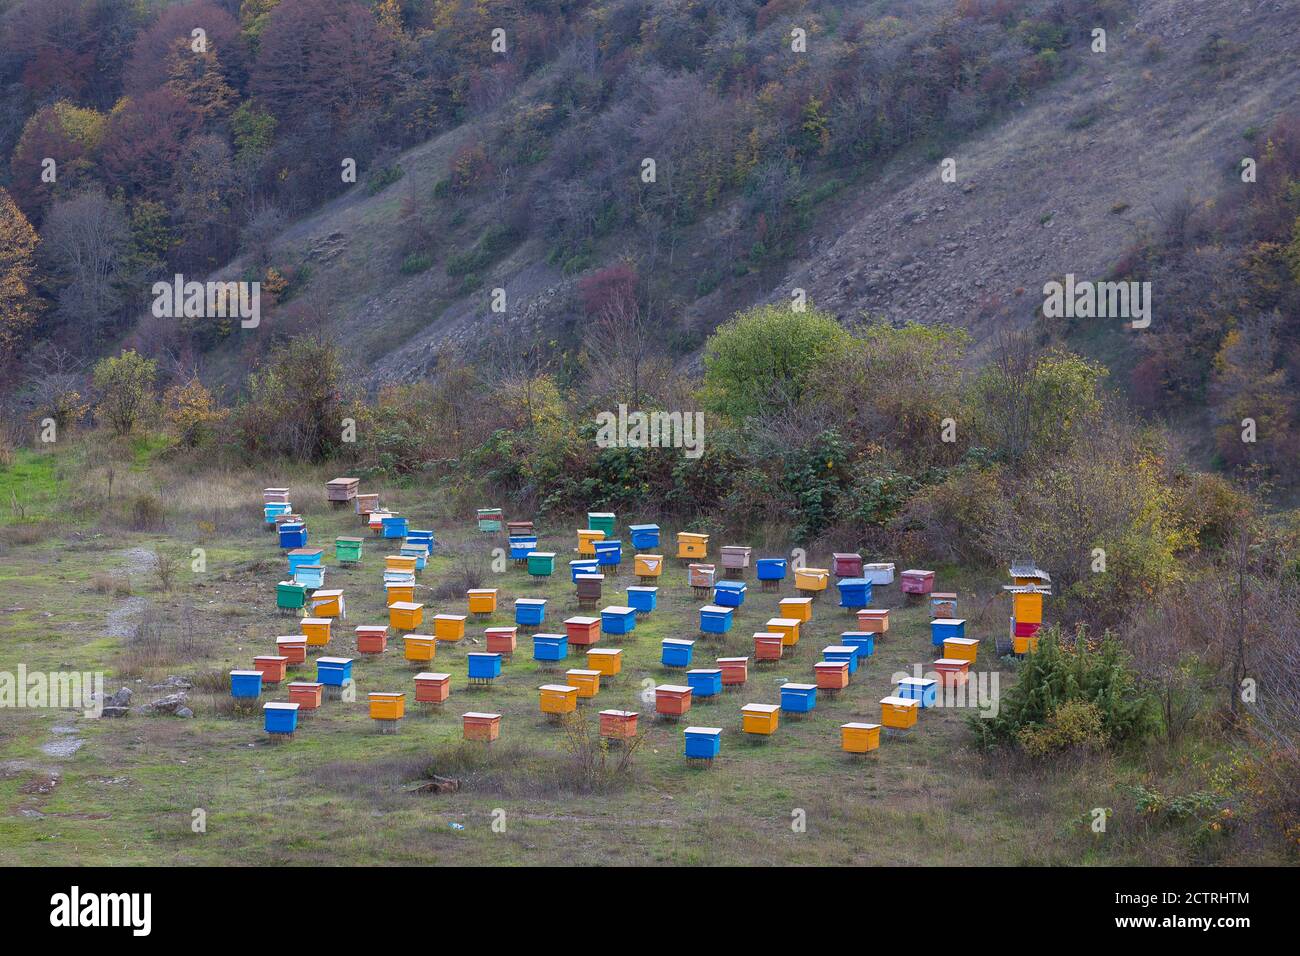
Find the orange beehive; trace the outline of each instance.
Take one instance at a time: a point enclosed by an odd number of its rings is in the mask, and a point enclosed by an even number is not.
[[[485,628],[486,648],[488,653],[497,653],[508,656],[513,654],[517,646],[517,626],[501,626]]]
[[[807,622],[812,620],[813,602],[811,598],[802,597],[780,599],[779,608],[781,617],[796,620],[800,622]]]
[[[866,753],[878,749],[880,741],[880,724],[851,722],[841,725],[841,734],[842,748],[845,752],[854,753]]]
[[[742,706],[742,729],[746,734],[771,735],[778,729],[780,705],[751,703]]]
[[[816,593],[826,589],[830,576],[829,569],[811,568],[795,568],[795,585],[798,590]]]
[[[415,574],[417,570],[418,559],[414,556],[400,555],[387,555],[385,558],[385,570],[390,571],[398,571]]]
[[[378,625],[362,625],[355,628],[357,651],[364,654],[383,654],[386,649],[388,634],[388,626]]]
[[[465,624],[467,615],[449,614],[439,614],[434,616],[435,634],[437,640],[447,642],[457,642],[464,638],[465,632]]]
[[[620,710],[604,710],[599,713],[599,731],[601,738],[628,739],[636,736],[638,713]]]
[[[966,660],[973,663],[977,658],[979,643],[978,639],[953,637],[945,639],[943,643],[944,654],[945,658]]]
[[[436,639],[433,635],[421,634],[410,634],[403,636],[405,660],[418,663],[425,663],[433,661],[436,655]]]
[[[280,655],[262,655],[254,658],[254,668],[261,672],[263,684],[278,684],[285,678],[288,658]]]
[[[1018,654],[1036,653],[1038,649],[1039,638],[1036,634],[1032,636],[1013,636],[1013,653]]]
[[[321,589],[313,592],[309,601],[310,610],[315,617],[324,618],[334,618],[345,617],[343,591],[339,589]]]
[[[656,554],[637,554],[634,559],[634,573],[642,578],[658,577],[662,575],[663,563],[663,556]]]
[[[587,652],[586,662],[589,669],[597,672],[606,677],[611,677],[621,673],[622,655],[622,650],[609,648],[590,648]]]
[[[668,716],[682,716],[690,710],[692,702],[692,692],[690,687],[677,685],[659,685],[655,690],[656,713]]]
[[[564,620],[569,645],[573,647],[585,647],[596,644],[599,640],[601,635],[601,619],[597,617],[577,616]]]
[[[749,657],[722,657],[715,660],[722,673],[722,682],[724,686],[742,686],[746,683]]]
[[[414,677],[416,688],[415,700],[420,703],[441,704],[449,698],[451,674],[422,671]]]
[[[547,684],[539,687],[539,705],[542,713],[556,716],[575,712],[578,705],[579,687],[565,684]]]
[[[596,554],[594,544],[605,539],[605,531],[598,529],[581,529],[577,531],[578,541],[578,555],[593,556]]]
[[[932,667],[938,676],[943,686],[950,687],[960,686],[968,680],[970,661],[962,659],[948,658],[940,658],[932,662]]]
[[[889,609],[870,609],[857,610],[858,630],[863,633],[884,634],[889,630]]]
[[[847,687],[849,683],[849,665],[847,661],[824,661],[814,664],[816,684],[818,689],[833,691],[841,690]]]
[[[331,618],[303,618],[300,622],[301,629],[306,638],[306,642],[309,647],[323,647],[329,644],[331,632]]]
[[[478,712],[468,712],[463,715],[463,735],[465,740],[469,740],[489,742],[498,739],[499,735],[501,716],[500,714]]]
[[[394,583],[388,583],[385,585],[386,593],[386,605],[390,607],[394,604],[400,602],[413,602],[415,588],[414,584]]]
[[[754,634],[755,656],[756,661],[779,661],[783,654],[784,638],[781,633],[765,632],[759,632]]]
[[[404,715],[405,693],[371,692],[368,694],[369,714],[372,719],[390,721],[400,720]]]
[[[570,685],[578,688],[578,694],[580,698],[587,699],[594,698],[599,692],[601,675],[599,671],[584,669],[571,669],[566,672],[566,681]]]
[[[475,614],[493,614],[497,607],[498,589],[492,588],[485,589],[472,589],[467,592],[469,611]]]
[[[800,635],[800,621],[792,618],[776,618],[767,620],[766,627],[767,632],[782,634],[783,647],[794,647],[798,643]]]
[[[285,657],[289,664],[298,664],[305,663],[307,640],[305,635],[296,635],[280,636],[276,638],[277,648],[278,653]]]
[[[289,702],[298,704],[300,711],[314,710],[320,708],[322,702],[323,684],[316,682],[293,682],[287,685],[289,696]]]
[[[389,606],[390,626],[399,631],[412,631],[419,627],[423,620],[423,604],[412,602],[398,602]]]
[[[909,729],[916,724],[920,701],[912,698],[904,698],[889,696],[881,700],[882,716],[881,722],[885,727],[893,729]]]

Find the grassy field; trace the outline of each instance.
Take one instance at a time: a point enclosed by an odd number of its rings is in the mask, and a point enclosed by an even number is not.
[[[904,606],[896,585],[877,589],[875,605],[896,607],[890,632],[839,699],[821,698],[806,721],[783,720],[777,736],[759,745],[740,732],[741,704],[778,701],[781,681],[812,681],[812,665],[853,619],[835,604],[834,587],[820,599],[795,657],[767,670],[752,667],[745,689],[696,706],[682,725],[659,724],[641,695],[647,682],[681,682],[658,664],[661,638],[701,636],[685,569],[671,562],[661,583],[659,606],[626,638],[603,637],[602,646],[624,647],[624,671],[584,713],[614,707],[640,711],[647,737],[628,774],[592,786],[565,745],[565,733],[539,714],[537,688],[554,677],[538,672],[527,636],[490,689],[468,686],[465,654],[481,647],[483,626],[512,623],[515,596],[548,597],[546,631],[578,611],[566,570],[577,540],[571,527],[540,526],[541,548],[557,551],[557,574],[540,585],[522,569],[490,570],[490,550],[506,542],[446,517],[428,491],[381,488],[387,504],[437,532],[439,551],[418,579],[427,614],[465,611],[464,586],[476,578],[501,592],[500,610],[489,622],[470,621],[463,646],[440,645],[433,669],[453,674],[452,698],[442,714],[426,715],[413,704],[413,673],[395,639],[383,657],[356,656],[353,626],[386,622],[381,556],[394,549],[367,535],[363,565],[340,569],[331,558],[336,534],[365,534],[352,512],[328,509],[321,475],[173,474],[163,466],[126,468],[109,494],[104,464],[86,460],[76,470],[79,493],[68,498],[66,520],[10,522],[0,540],[0,670],[106,670],[108,692],[131,686],[138,706],[166,693],[149,688],[173,673],[193,679],[193,719],[141,716],[93,721],[69,711],[5,710],[0,728],[0,863],[13,864],[901,864],[1169,863],[1210,861],[1214,853],[1181,833],[1147,827],[1119,789],[1128,781],[1175,782],[1220,744],[1206,737],[1179,750],[1061,761],[1043,767],[971,751],[966,711],[929,709],[909,737],[884,740],[876,754],[852,758],[839,750],[839,724],[851,720],[877,721],[894,672],[933,660],[926,608]],[[275,537],[260,526],[260,487],[286,483],[309,524],[312,546],[326,547],[326,585],[345,589],[348,619],[336,628],[329,653],[356,657],[357,702],[333,701],[303,719],[295,741],[275,746],[262,734],[261,712],[239,716],[230,704],[226,672],[274,650],[276,635],[297,632],[296,620],[275,610],[274,587],[286,568]],[[999,580],[970,579],[957,569],[939,569],[940,590],[957,589],[970,634],[984,639],[979,667],[999,669],[1004,692],[1016,677],[992,656],[992,635],[1006,626]],[[752,652],[752,636],[794,589],[765,595],[752,581],[727,640],[698,640],[694,666]],[[681,727],[691,723],[724,727],[721,757],[709,769],[686,765]],[[407,691],[408,715],[395,735],[380,735],[367,715],[366,692]],[[501,740],[487,748],[461,743],[461,712],[486,709],[503,713]],[[159,491],[167,517],[153,529],[139,530],[139,496]],[[459,792],[436,795],[407,790],[432,772],[461,780]],[[620,576],[606,580],[604,603],[623,603],[622,589],[635,582],[628,559]],[[1094,806],[1114,811],[1106,834],[1093,834],[1085,824]],[[177,563],[168,589],[155,571],[155,552]],[[207,569],[191,571],[193,548],[203,548]],[[195,809],[207,816],[203,833],[191,828]]]

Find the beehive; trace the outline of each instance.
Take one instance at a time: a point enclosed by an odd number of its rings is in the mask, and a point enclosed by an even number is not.
[[[343,590],[337,589],[323,589],[313,592],[309,605],[312,616],[320,618],[346,618]]]
[[[943,643],[943,656],[946,658],[966,660],[976,662],[979,643],[977,639],[963,638],[948,638]]]
[[[326,497],[329,502],[348,502],[355,498],[358,491],[359,479],[347,477],[331,479],[326,485]]]
[[[396,602],[388,607],[391,627],[399,631],[411,631],[419,628],[423,620],[423,604],[416,602]]]
[[[815,684],[787,683],[780,686],[781,709],[787,713],[808,713],[815,709],[817,697],[817,688]]]
[[[502,531],[503,511],[499,508],[477,509],[477,525],[480,532],[492,533]]]
[[[579,574],[576,581],[576,595],[580,602],[587,605],[591,605],[600,600],[603,588],[604,574]]]
[[[263,489],[263,497],[264,503],[287,503],[289,500],[289,489],[282,487],[272,487]]]
[[[930,708],[935,706],[937,693],[937,680],[928,678],[904,677],[899,680],[895,693],[897,697],[916,700],[922,709]]]
[[[386,539],[402,539],[406,537],[408,526],[408,520],[406,516],[395,514],[389,514],[382,517],[381,522],[382,536]]]
[[[705,760],[711,760],[717,757],[720,751],[720,740],[722,729],[709,727],[689,727],[684,729],[685,749],[685,756],[690,759]]]
[[[631,586],[626,589],[628,606],[632,607],[638,614],[650,613],[656,609],[658,588],[651,586]]]
[[[357,515],[367,515],[371,512],[379,510],[379,494],[359,494],[354,497],[354,510]]]
[[[556,634],[544,634],[540,633],[533,636],[533,659],[540,662],[557,662],[562,660],[567,656],[568,644],[566,635]]]
[[[440,704],[449,699],[451,675],[446,673],[430,672],[423,672],[416,675],[414,679],[416,688],[415,699],[417,703]]]
[[[317,681],[327,687],[343,687],[352,679],[351,674],[353,661],[349,658],[327,657],[319,657],[317,661]]]
[[[578,543],[578,554],[595,557],[595,542],[605,539],[605,531],[597,529],[581,529],[577,531]]]
[[[539,700],[541,713],[549,715],[561,715],[576,712],[579,691],[578,687],[565,684],[547,684],[539,687]]]
[[[603,512],[588,512],[588,530],[601,530],[607,537],[613,535],[615,527],[616,517],[615,513]]]
[[[323,687],[324,685],[318,682],[292,682],[287,685],[290,702],[298,704],[300,711],[306,711],[319,709],[322,703]]]
[[[748,546],[741,546],[731,545],[721,547],[721,559],[724,569],[738,571],[749,568],[751,563],[752,548]]]
[[[637,730],[638,712],[611,709],[602,711],[599,715],[599,732],[601,737],[619,740],[627,740],[636,736]]]
[[[956,592],[931,592],[930,599],[931,617],[948,619],[955,618],[958,604]]]
[[[569,669],[565,676],[568,684],[577,688],[579,699],[588,699],[596,697],[599,692],[601,675],[599,671],[587,669]]]
[[[396,603],[412,603],[414,599],[415,587],[414,583],[402,583],[390,582],[385,584],[386,598],[386,606],[390,607]]]
[[[615,635],[625,635],[635,630],[636,624],[636,612],[632,607],[624,606],[608,606],[601,611],[601,628],[604,632]]]
[[[839,594],[839,606],[848,609],[854,610],[865,607],[872,602],[872,584],[867,578],[858,577],[841,579],[836,583]]]
[[[468,712],[463,715],[463,735],[465,740],[488,742],[494,741],[499,738],[501,714],[478,712]]]
[[[280,516],[289,514],[291,509],[290,503],[267,503],[263,505],[264,521],[269,530],[276,526],[276,519]]]
[[[798,590],[814,594],[825,590],[829,582],[830,574],[827,569],[811,568],[798,568],[795,572],[795,585]]]
[[[881,635],[885,634],[889,629],[889,609],[860,609],[857,614],[859,632]]]
[[[889,696],[881,700],[882,715],[881,722],[884,727],[893,729],[904,730],[912,728],[916,724],[919,707],[919,700]]]
[[[823,660],[829,661],[843,662],[847,664],[850,676],[856,673],[858,666],[857,648],[850,645],[832,645],[823,649]]]
[[[849,664],[845,661],[824,661],[814,663],[815,680],[817,688],[833,692],[845,689],[849,684]]]
[[[959,619],[937,618],[930,622],[931,627],[932,645],[940,646],[949,638],[961,638],[965,636],[965,619]]]
[[[530,575],[536,577],[549,577],[554,573],[555,561],[555,552],[532,551],[527,555],[527,570]]]
[[[747,591],[746,585],[740,581],[721,581],[716,584],[714,590],[714,605],[730,608],[737,608],[743,605]]]
[[[846,578],[854,578],[863,576],[863,560],[861,556],[856,553],[833,553],[832,570],[837,577]]]
[[[268,702],[263,705],[264,715],[264,730],[268,735],[292,736],[297,728],[299,704],[292,702]]]
[[[716,696],[722,692],[722,672],[720,668],[698,668],[687,671],[687,681],[695,698],[706,698]]]
[[[690,564],[688,570],[688,580],[691,587],[696,588],[713,588],[715,580],[715,566],[711,564]]]
[[[954,687],[965,683],[968,680],[970,661],[962,659],[950,658],[939,658],[932,662],[933,669],[945,686]]]
[[[328,645],[331,635],[331,618],[302,618],[300,622],[300,627],[306,638],[306,642],[309,647],[323,647]]]
[[[660,527],[656,524],[638,524],[629,526],[630,541],[632,546],[635,550],[642,551],[658,548],[660,541]]]
[[[515,602],[515,620],[517,625],[521,627],[535,627],[543,625],[547,599],[519,598]]]
[[[285,658],[290,665],[306,663],[306,636],[301,635],[292,635],[280,636],[276,637],[277,652]]]
[[[682,559],[688,559],[703,558],[707,556],[707,549],[709,536],[705,534],[678,532],[677,537],[677,558]]]
[[[406,540],[406,545],[418,545],[422,547],[426,556],[432,554],[435,546],[435,538],[433,530],[423,529],[408,529]]]
[[[692,659],[694,641],[681,639],[667,638],[661,642],[661,664],[667,668],[684,668],[689,667]]]
[[[780,706],[771,704],[750,703],[742,706],[742,728],[745,733],[766,736],[775,733],[779,725]]]
[[[1026,591],[1013,594],[1013,615],[1017,622],[1032,623],[1041,623],[1043,612],[1043,594],[1037,591],[1031,592]]]
[[[498,589],[492,588],[485,589],[472,589],[467,592],[468,603],[470,613],[489,615],[495,612],[498,599]]]
[[[235,698],[257,698],[261,694],[263,675],[261,670],[232,670],[229,674],[230,680],[231,696]]]
[[[593,558],[585,559],[571,560],[569,564],[572,583],[576,584],[580,576],[599,574],[599,566],[597,561]]]
[[[904,594],[929,594],[933,589],[935,572],[928,570],[910,569],[903,572],[901,576],[900,589]]]
[[[800,637],[800,620],[791,618],[774,618],[767,621],[765,627],[767,632],[781,634],[783,647],[793,647],[797,645]]]
[[[665,684],[655,687],[655,693],[656,713],[666,716],[681,716],[690,710],[692,702],[692,692],[690,686],[672,685]]]
[[[489,652],[509,656],[513,654],[517,646],[517,627],[513,626],[487,627],[484,632],[486,640],[486,647]]]
[[[408,634],[403,637],[405,659],[414,663],[427,663],[433,661],[436,656],[436,648],[437,640],[433,635],[421,634]]]
[[[290,549],[305,548],[308,543],[308,536],[306,526],[301,522],[286,522],[278,525],[279,544],[281,548],[286,550]]]
[[[403,544],[400,548],[400,556],[414,559],[416,563],[415,568],[416,572],[425,570],[428,554],[424,545],[417,545]]]
[[[533,534],[535,530],[533,521],[526,519],[506,521],[506,528],[509,535],[518,536]]]
[[[404,715],[405,694],[392,692],[371,692],[368,694],[369,716],[375,720],[400,720]]]
[[[502,659],[500,653],[471,652],[466,655],[468,676],[471,682],[491,682],[501,675]]]
[[[537,550],[538,538],[534,535],[509,536],[508,543],[510,560],[526,562],[529,554]]]
[[[782,633],[759,632],[754,634],[755,657],[756,661],[766,662],[779,661],[783,655],[784,638]]]
[[[439,614],[434,616],[434,635],[438,641],[454,643],[464,639],[467,615],[451,614]]]
[[[779,603],[780,614],[782,618],[791,619],[801,622],[811,621],[813,616],[813,606],[812,599],[807,597],[783,598]]]
[[[277,607],[283,610],[297,610],[305,607],[308,589],[306,586],[293,581],[284,581],[278,583],[276,587],[276,599]]]
[[[870,580],[874,586],[884,586],[894,583],[895,565],[891,563],[868,563],[863,565],[862,575]]]
[[[320,565],[323,554],[322,548],[296,548],[289,551],[286,556],[289,572],[292,576],[298,567]]]
[[[1012,638],[1013,653],[1020,655],[1037,652],[1039,643],[1039,637],[1035,635],[1033,636],[1021,636],[1017,635]]]
[[[355,564],[361,562],[363,553],[363,539],[358,537],[341,536],[336,538],[335,547],[335,559],[341,564]]]
[[[371,512],[368,516],[367,524],[372,533],[377,535],[382,534],[383,528],[383,519],[393,513],[385,510],[376,510]]]
[[[391,571],[401,571],[414,575],[417,570],[417,557],[398,554],[390,554],[385,557],[385,569]]]
[[[263,684],[277,684],[283,681],[286,675],[288,661],[287,657],[280,655],[259,655],[254,658],[254,667],[263,674]]]
[[[575,647],[588,647],[599,642],[601,634],[601,619],[587,616],[573,616],[564,621],[569,644]]]
[[[851,722],[841,725],[841,746],[843,751],[850,753],[867,753],[879,748],[881,724]]]
[[[322,588],[324,584],[324,568],[320,565],[298,565],[293,574],[293,581],[310,591]]]
[[[610,648],[592,648],[587,651],[586,660],[588,669],[596,671],[605,677],[612,677],[621,673],[622,657],[622,650]]]
[[[759,558],[756,563],[756,575],[759,580],[765,582],[779,582],[785,578],[787,565],[786,558]]]
[[[383,625],[362,625],[355,628],[356,644],[359,653],[370,654],[383,654],[386,650],[388,635],[388,627]]]
[[[725,634],[732,628],[733,613],[731,608],[714,605],[708,605],[701,608],[699,612],[700,622],[700,629],[703,633],[712,634]]]
[[[747,681],[749,657],[719,657],[716,662],[722,673],[722,682],[724,687],[743,686]]]
[[[661,577],[663,568],[663,556],[659,554],[637,554],[634,559],[634,571],[637,576],[643,579]]]
[[[597,542],[593,545],[598,563],[601,568],[617,568],[621,563],[622,543],[617,540],[606,540]]]

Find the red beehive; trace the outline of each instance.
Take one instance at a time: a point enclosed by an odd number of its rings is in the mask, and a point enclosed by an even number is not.
[[[858,628],[859,632],[884,635],[889,629],[889,609],[872,609],[868,608],[857,610]]]
[[[638,713],[620,710],[604,710],[599,713],[599,735],[605,738],[626,739],[636,737]]]
[[[1020,622],[1018,620],[1015,625],[1014,636],[1019,637],[1035,637],[1041,627],[1041,623]]]
[[[381,625],[362,625],[355,628],[356,640],[358,652],[368,654],[382,654],[386,650],[388,627]]]
[[[254,658],[254,667],[262,673],[262,679],[264,684],[277,684],[284,680],[288,661],[287,657],[278,655],[263,655]]]
[[[500,626],[485,629],[487,653],[497,653],[509,656],[513,654],[517,645],[517,626]]]
[[[420,703],[428,703],[439,704],[447,700],[450,694],[450,683],[451,675],[443,673],[423,672],[414,677],[416,687],[415,700]]]
[[[833,553],[833,568],[836,576],[841,577],[859,578],[863,576],[863,559],[858,553]]]
[[[946,687],[955,687],[965,683],[968,678],[970,661],[965,659],[941,658],[932,662],[932,668],[939,678],[941,684]]]
[[[671,716],[682,716],[690,710],[692,702],[692,692],[690,687],[677,685],[659,685],[655,690],[656,713]]]
[[[315,682],[293,682],[288,685],[289,702],[298,704],[301,711],[318,709],[321,705],[323,689],[323,684]]]
[[[488,741],[496,740],[499,736],[501,714],[470,712],[463,715],[463,735],[465,740]]]
[[[601,619],[596,617],[576,616],[564,621],[569,645],[575,647],[583,647],[593,645],[599,641],[601,634]]]
[[[289,664],[300,664],[306,662],[306,635],[296,635],[280,636],[276,638],[277,648],[280,655],[285,657]]]
[[[847,661],[825,661],[814,664],[817,688],[827,690],[841,690],[847,687],[849,683],[849,665]]]
[[[749,657],[726,657],[716,659],[716,663],[722,672],[722,682],[724,686],[742,686],[746,683]]]
[[[900,588],[903,593],[910,594],[929,594],[933,589],[935,572],[928,570],[911,569],[903,572],[900,578]]]
[[[776,633],[763,633],[754,634],[755,654],[755,659],[759,661],[773,661],[782,659],[783,635]]]

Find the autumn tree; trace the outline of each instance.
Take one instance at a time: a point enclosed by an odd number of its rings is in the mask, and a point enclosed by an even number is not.
[[[193,107],[181,96],[172,90],[163,88],[122,100],[112,111],[101,149],[101,160],[107,184],[121,189],[129,196],[142,194],[150,198],[165,198],[170,188],[173,175],[187,139],[199,127],[200,119]]]
[[[135,350],[125,350],[118,356],[106,356],[94,366],[92,380],[97,395],[96,414],[106,422],[117,437],[129,435],[146,416],[155,403],[154,387],[157,374],[156,360],[142,358]]]
[[[39,302],[32,287],[35,270],[35,251],[40,238],[7,191],[0,187],[0,362],[7,361],[19,350],[28,331],[34,324],[39,310]]]
[[[57,194],[70,192],[87,179],[92,168],[92,156],[99,146],[106,127],[106,116],[91,109],[80,108],[66,101],[60,101],[41,108],[29,117],[13,153],[10,166],[13,183],[12,194],[26,214],[39,222],[48,204]]]

